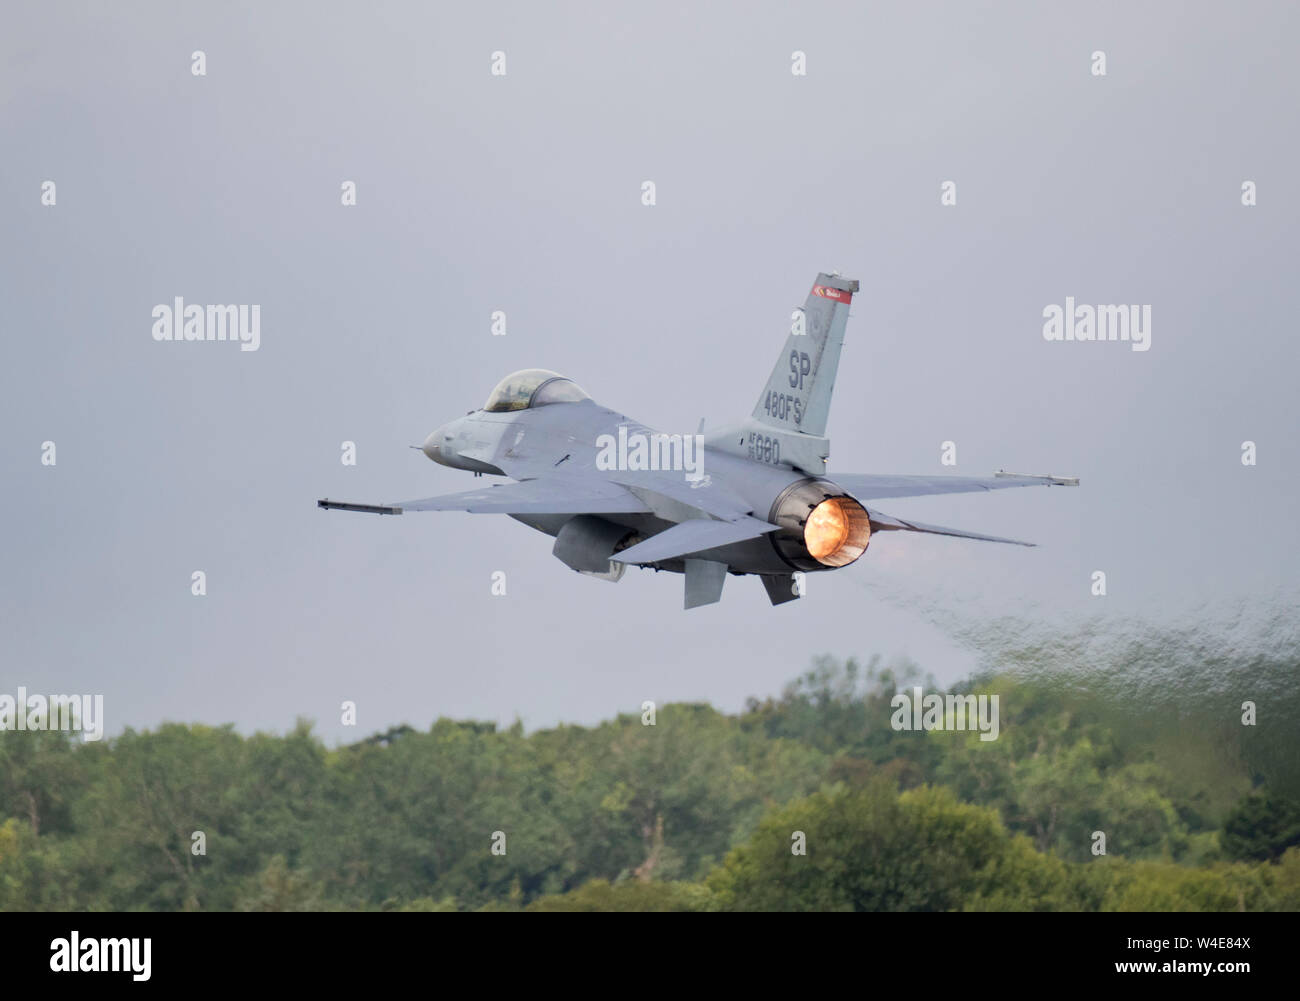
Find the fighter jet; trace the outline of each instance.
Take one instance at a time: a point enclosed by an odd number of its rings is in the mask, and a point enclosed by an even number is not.
[[[563,564],[582,574],[616,583],[629,565],[684,574],[685,608],[719,602],[727,575],[758,575],[773,606],[802,596],[802,574],[843,569],[863,556],[875,532],[906,531],[1023,545],[1034,544],[896,518],[869,506],[879,500],[1038,485],[1077,486],[1078,478],[999,472],[989,477],[827,473],[827,421],[851,303],[860,282],[821,272],[794,322],[750,417],[699,435],[666,435],[595,402],[571,380],[546,369],[512,372],[495,387],[481,409],[446,423],[429,434],[420,449],[432,462],[473,473],[507,477],[515,481],[460,493],[380,505],[318,500],[320,508],[394,515],[410,511],[454,511],[505,514],[555,539],[552,552]]]

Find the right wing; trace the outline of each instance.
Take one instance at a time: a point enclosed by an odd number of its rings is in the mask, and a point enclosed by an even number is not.
[[[978,477],[870,474],[845,474],[827,473],[827,477],[863,502],[876,499],[983,491],[1037,485],[1078,486],[1078,478],[999,472],[992,477]]]
[[[464,511],[474,513],[531,514],[571,514],[650,513],[644,502],[619,485],[601,479],[566,476],[542,480],[538,479],[495,485],[465,492],[382,505],[354,504],[323,499],[318,501],[318,507],[381,514],[400,514],[406,511]]]

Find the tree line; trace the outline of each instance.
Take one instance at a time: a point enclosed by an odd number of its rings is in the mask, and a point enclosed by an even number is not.
[[[241,736],[231,727],[171,724],[86,745],[58,732],[0,733],[0,910],[983,910],[1300,910],[1300,802],[1294,726],[1243,726],[1226,694],[1176,714],[1143,712],[1118,694],[1006,674],[981,675],[955,688],[999,697],[999,739],[982,742],[977,732],[897,730],[890,723],[897,691],[942,691],[907,662],[888,666],[823,657],[781,694],[729,715],[703,704],[663,705],[651,725],[628,713],[592,727],[563,725],[526,734],[522,726],[439,719],[425,731],[404,725],[346,747],[327,748],[304,720],[289,734]]]

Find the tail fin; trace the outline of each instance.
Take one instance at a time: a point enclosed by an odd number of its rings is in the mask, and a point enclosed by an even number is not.
[[[784,349],[752,414],[756,421],[779,429],[817,436],[824,436],[852,295],[859,290],[859,282],[821,273],[817,278],[802,310],[796,313]]]

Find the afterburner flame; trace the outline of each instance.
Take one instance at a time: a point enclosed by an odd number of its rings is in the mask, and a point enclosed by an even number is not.
[[[807,521],[805,528],[805,542],[811,556],[819,560],[836,552],[848,538],[848,527],[838,505],[833,501],[825,501],[812,512]]]
[[[848,497],[834,497],[822,501],[810,514],[804,526],[804,542],[809,554],[824,566],[841,567],[853,562],[866,550],[870,535],[870,518],[860,504]]]

